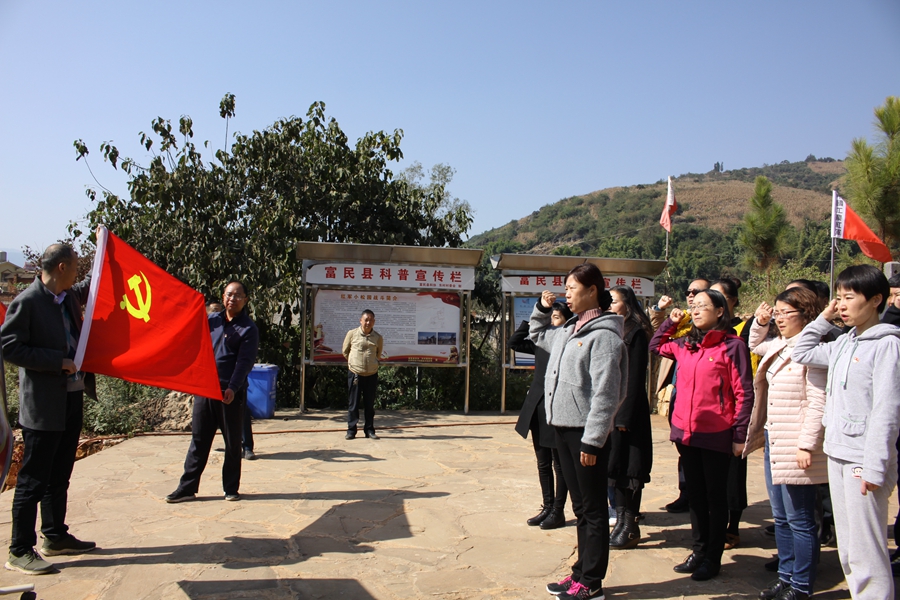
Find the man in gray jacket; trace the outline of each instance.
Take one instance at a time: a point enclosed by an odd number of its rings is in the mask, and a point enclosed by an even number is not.
[[[4,567],[33,575],[52,572],[56,569],[35,551],[37,508],[40,503],[43,538],[42,553],[49,556],[88,552],[95,548],[95,543],[79,540],[69,533],[66,523],[67,494],[83,420],[83,396],[85,391],[94,396],[93,375],[78,372],[73,361],[83,322],[82,307],[87,301],[91,277],[76,285],[78,258],[73,248],[64,244],[54,244],[43,252],[41,276],[11,302],[0,334],[5,360],[19,366],[19,423],[22,429],[24,449],[12,506],[12,532],[9,557]]]

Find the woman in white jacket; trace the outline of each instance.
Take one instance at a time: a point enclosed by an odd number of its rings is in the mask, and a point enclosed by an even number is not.
[[[744,456],[765,445],[765,477],[774,519],[779,563],[777,581],[758,595],[762,599],[804,599],[812,594],[818,561],[819,547],[815,514],[817,484],[827,482],[827,463],[822,448],[824,431],[822,420],[825,402],[826,369],[821,367],[805,367],[792,362],[791,354],[800,331],[822,311],[823,304],[812,291],[802,288],[791,288],[776,296],[774,311],[766,302],[759,306],[749,333],[749,345],[753,353],[762,356],[754,381],[755,401]],[[780,334],[777,338],[767,339],[770,319],[774,318]]]

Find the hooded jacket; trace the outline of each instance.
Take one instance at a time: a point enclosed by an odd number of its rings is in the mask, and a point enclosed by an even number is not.
[[[530,321],[530,336],[535,345],[550,352],[545,378],[545,408],[548,423],[557,427],[583,428],[582,451],[595,456],[606,443],[616,415],[626,395],[628,358],[623,339],[624,317],[610,313],[604,313],[586,323],[575,333],[576,316],[569,320],[563,327],[551,328],[550,309],[546,309],[538,302],[532,313]]]
[[[879,486],[884,485],[886,474],[892,470],[896,470],[897,450],[895,445],[900,427],[900,329],[892,325],[880,323],[871,327],[859,336],[855,327],[832,342],[819,345],[820,338],[833,329],[831,324],[820,315],[816,320],[808,324],[801,333],[792,354],[792,361],[803,365],[828,367],[825,410],[823,420],[825,427],[824,451],[830,457],[862,466],[861,479]]]
[[[708,331],[698,346],[691,348],[686,337],[669,339],[679,326],[668,318],[655,333],[650,343],[650,351],[678,362],[678,375],[676,381],[676,403],[672,414],[670,440],[688,446],[728,453],[732,453],[732,443],[744,443],[754,399],[749,351],[745,342],[733,333],[717,330]]]

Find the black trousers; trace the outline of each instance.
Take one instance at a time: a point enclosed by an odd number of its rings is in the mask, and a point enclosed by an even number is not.
[[[348,408],[348,432],[355,435],[357,432],[361,400],[364,410],[364,433],[375,433],[374,422],[374,405],[378,379],[377,373],[368,376],[358,375],[348,370],[348,387],[349,391]]]
[[[38,505],[41,512],[41,531],[45,538],[51,541],[57,541],[68,536],[68,527],[65,522],[67,506],[67,492],[75,460],[75,455],[83,423],[83,391],[67,393],[65,431],[45,431],[22,428],[24,451],[12,504],[12,529],[10,552],[18,557],[37,545],[37,537],[35,529]]]
[[[253,451],[254,445],[252,427],[252,420],[249,407],[249,403],[245,401],[244,406],[242,424],[242,448]]]
[[[580,457],[583,428],[556,428],[560,464],[572,501],[573,511],[576,516],[576,525],[578,549],[578,558],[572,569],[572,578],[591,589],[602,587],[602,582],[606,575],[609,559],[609,521],[607,493],[609,445],[604,446],[596,458],[596,465],[588,467],[581,466]]]
[[[208,461],[210,451],[217,430],[221,430],[225,445],[225,451],[222,472],[223,491],[227,494],[235,494],[239,492],[241,472],[243,415],[246,402],[246,387],[236,393],[231,405],[221,401],[195,396],[192,417],[192,437],[184,465],[184,471],[177,489],[190,493],[198,493],[201,476]]]
[[[558,449],[544,446],[539,434],[538,411],[535,411],[530,428],[542,495],[542,502],[544,507],[552,507],[560,512],[564,509],[568,493],[568,489],[561,469]]]
[[[692,548],[693,552],[701,554],[716,564],[720,564],[725,542],[725,535],[729,516],[727,490],[727,476],[732,454],[688,446],[676,442],[684,470],[686,487],[690,504],[690,513],[693,543]]]

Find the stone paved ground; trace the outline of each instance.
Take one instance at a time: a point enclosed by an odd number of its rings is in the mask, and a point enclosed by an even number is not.
[[[84,556],[51,559],[60,565],[59,573],[32,578],[0,569],[0,586],[34,581],[39,598],[66,600],[97,598],[116,600],[176,598],[213,599],[351,598],[358,599],[491,599],[550,598],[543,585],[567,574],[575,547],[571,511],[567,528],[546,532],[524,525],[540,504],[531,442],[520,439],[511,428],[516,415],[397,412],[377,415],[382,440],[343,440],[342,414],[316,411],[307,415],[280,412],[277,419],[255,423],[258,461],[244,463],[241,503],[224,502],[220,482],[221,452],[213,452],[197,501],[168,506],[162,498],[175,488],[188,444],[187,436],[138,437],[77,462],[70,492],[69,521],[76,536],[97,541],[99,549]],[[654,415],[656,457],[652,482],[644,492],[643,542],[637,549],[612,552],[606,587],[608,598],[753,598],[771,579],[762,566],[772,555],[775,541],[761,530],[770,517],[762,479],[761,452],[751,456],[749,490],[751,507],[744,513],[740,548],[727,552],[720,577],[700,584],[671,570],[689,551],[688,515],[669,515],[660,508],[675,496],[675,452],[667,440],[665,420]],[[848,598],[834,548],[824,550],[817,599]],[[8,545],[11,492],[0,495],[0,545]]]

